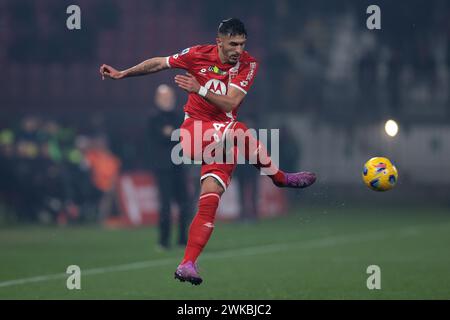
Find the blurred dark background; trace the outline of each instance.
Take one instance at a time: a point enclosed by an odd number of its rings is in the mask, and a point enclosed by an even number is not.
[[[291,196],[291,201],[316,204],[379,201],[379,196],[362,185],[361,170],[365,161],[374,156],[388,156],[399,168],[399,186],[384,196],[383,201],[450,205],[450,115],[449,92],[450,38],[450,3],[444,0],[424,1],[251,1],[229,1],[220,4],[209,1],[117,1],[113,0],[53,1],[0,0],[0,147],[0,185],[1,206],[26,217],[36,211],[35,203],[48,198],[43,206],[57,209],[64,205],[75,216],[84,209],[79,206],[97,201],[99,191],[92,184],[89,171],[84,165],[85,149],[95,147],[109,156],[112,177],[122,171],[146,169],[146,120],[152,109],[154,92],[160,83],[172,84],[175,70],[121,81],[101,81],[98,70],[103,62],[123,70],[151,57],[174,54],[189,46],[214,42],[218,23],[224,18],[237,17],[245,22],[249,35],[247,50],[260,61],[259,75],[241,110],[243,118],[253,119],[257,128],[281,128],[281,165],[319,172],[319,183],[310,193]],[[81,7],[81,30],[68,30],[66,7],[74,3]],[[371,3],[381,7],[381,30],[368,30],[366,9]],[[384,131],[384,122],[393,118],[399,125],[399,135],[390,138]],[[185,93],[177,89],[180,124]]]

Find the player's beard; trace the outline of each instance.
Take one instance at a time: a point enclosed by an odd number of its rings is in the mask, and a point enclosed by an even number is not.
[[[239,59],[239,55],[230,55],[229,58],[229,63],[232,64],[236,64]]]

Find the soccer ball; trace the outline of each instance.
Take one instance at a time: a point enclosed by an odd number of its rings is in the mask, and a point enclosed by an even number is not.
[[[398,178],[398,173],[396,167],[392,164],[390,160],[384,157],[374,157],[367,161],[364,166],[362,175],[364,182],[367,186],[373,190],[378,191],[385,191],[389,190],[393,188],[397,182]]]

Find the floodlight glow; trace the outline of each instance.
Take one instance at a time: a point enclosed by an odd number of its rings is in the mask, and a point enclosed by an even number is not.
[[[398,127],[397,123],[393,120],[387,120],[385,124],[385,128],[386,134],[392,137],[396,136],[398,132]]]

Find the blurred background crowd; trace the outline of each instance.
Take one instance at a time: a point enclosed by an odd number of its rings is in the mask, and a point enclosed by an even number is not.
[[[17,125],[1,129],[0,134],[0,192],[2,204],[8,209],[14,209],[18,222],[57,222],[64,225],[70,220],[84,221],[88,220],[93,221],[101,219],[107,205],[101,196],[112,188],[117,179],[121,165],[121,160],[115,155],[110,150],[105,132],[97,133],[91,130],[81,134],[76,124],[59,122],[51,118],[45,118],[35,115],[26,115],[17,120]]]

